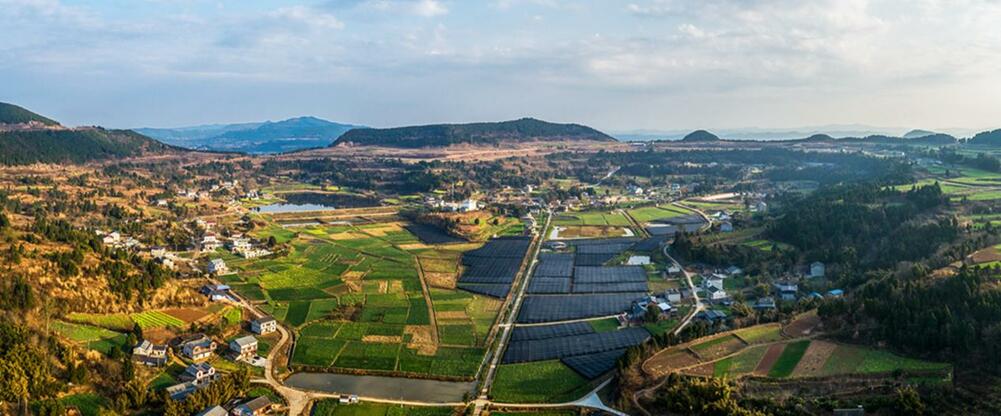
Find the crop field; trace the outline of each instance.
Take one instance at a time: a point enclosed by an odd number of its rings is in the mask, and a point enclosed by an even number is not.
[[[158,311],[145,311],[140,313],[132,314],[131,318],[141,329],[150,329],[171,327],[180,328],[184,327],[186,324],[184,321],[166,313]]]
[[[475,374],[485,352],[483,346],[500,307],[501,301],[455,289],[455,281],[460,271],[460,257],[467,251],[480,248],[481,244],[450,242],[442,246],[420,241],[404,223],[388,222],[356,225],[320,225],[301,227],[288,237],[290,252],[281,258],[226,261],[238,271],[234,278],[226,281],[240,294],[263,303],[262,309],[299,331],[291,361],[294,368],[322,371],[357,371],[379,374],[470,378]],[[431,299],[425,296],[421,281],[423,275],[431,289]],[[271,227],[269,232],[284,232],[289,230]]]
[[[617,226],[578,225],[563,225],[558,228],[557,238],[573,239],[578,238],[607,238],[628,236],[631,235],[627,227]]]
[[[324,399],[317,402],[311,414],[314,416],[450,416],[455,414],[455,409],[447,407],[415,407],[398,405],[375,403],[362,403],[347,405],[340,405],[336,399]]]
[[[560,226],[612,226],[627,227],[631,225],[629,221],[622,212],[608,212],[588,211],[590,212],[564,213],[554,218],[553,224]]]
[[[811,342],[808,340],[792,342],[786,345],[781,354],[768,372],[768,376],[774,378],[782,378],[790,376],[797,365],[803,357]]]
[[[782,340],[784,338],[781,334],[781,325],[776,323],[770,324],[759,325],[735,331],[735,335],[749,344],[765,343]]]
[[[671,205],[666,205],[664,206],[660,206],[646,207],[631,209],[627,212],[638,222],[643,223],[671,218],[679,216],[691,214],[692,212],[688,210]]]
[[[127,335],[99,327],[81,324],[76,324],[60,321],[53,321],[51,325],[52,329],[62,336],[86,348],[98,351],[106,355],[110,354],[112,348],[120,348],[124,346],[127,341]]]
[[[744,245],[756,248],[763,251],[771,251],[776,248],[787,250],[793,247],[789,245],[784,243],[770,240],[759,239],[757,240],[752,240],[743,242]]]
[[[515,364],[505,364],[498,367],[496,376],[489,395],[498,402],[523,403],[550,403],[574,400],[586,394],[590,387],[590,383],[581,376],[558,360]]]

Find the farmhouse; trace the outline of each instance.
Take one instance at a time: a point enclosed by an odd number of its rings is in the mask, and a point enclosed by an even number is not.
[[[228,416],[229,412],[221,406],[215,405],[204,410],[195,416]]]
[[[256,355],[258,347],[258,341],[252,336],[246,336],[235,339],[229,343],[230,350],[234,355],[236,360],[244,360],[252,358]]]
[[[665,290],[664,295],[665,299],[669,302],[673,303],[677,303],[681,301],[682,297],[681,293],[678,288],[670,288]]]
[[[726,274],[730,276],[738,276],[743,274],[743,270],[740,268],[736,266],[731,266],[726,269],[725,270]]]
[[[763,310],[776,309],[776,303],[774,297],[760,297],[755,303],[753,307],[754,309]]]
[[[791,301],[796,300],[798,289],[798,284],[794,282],[786,281],[779,281],[774,284],[775,290],[779,297],[784,301]]]
[[[681,273],[682,270],[681,267],[676,264],[671,264],[666,270],[668,274],[674,274]]]
[[[200,385],[193,382],[186,382],[170,386],[165,389],[169,397],[174,400],[182,401],[189,395],[201,386],[207,386],[208,383]]]
[[[192,360],[197,361],[203,360],[209,358],[217,347],[217,343],[212,340],[203,334],[198,334],[181,343],[182,354],[186,357]]]
[[[143,364],[150,366],[161,366],[167,363],[167,346],[163,345],[156,345],[147,340],[142,340],[137,346],[133,348],[133,358]]]
[[[265,317],[257,319],[250,322],[250,327],[251,331],[257,334],[262,335],[267,334],[273,332],[277,330],[277,321],[272,317]]]
[[[842,297],[844,295],[844,291],[840,289],[834,289],[827,292],[827,297],[836,298]]]
[[[359,402],[359,399],[357,395],[351,394],[352,395],[345,394],[341,394],[339,397],[339,404],[354,404]]]
[[[217,274],[215,275],[225,274],[229,272],[228,268],[223,259],[212,259],[207,266],[207,272],[210,274]]]
[[[185,368],[185,372],[180,375],[181,380],[190,381],[197,383],[202,383],[208,381],[214,380],[216,376],[216,371],[214,367],[207,363],[199,363],[195,364],[192,364]]]
[[[709,323],[722,322],[726,320],[727,316],[725,312],[717,310],[706,310],[698,313],[695,317],[695,319],[701,320],[705,321]]]
[[[720,225],[720,231],[726,233],[733,232],[734,228],[731,222],[729,221],[723,221]]]
[[[267,396],[260,396],[245,402],[232,409],[231,414],[234,416],[258,416],[263,415],[270,411],[274,405]]]
[[[201,250],[204,251],[214,251],[222,247],[222,244],[217,238],[214,234],[205,234],[200,242]]]
[[[728,298],[728,296],[724,289],[714,286],[710,286],[707,290],[707,298],[711,301],[720,301]]]
[[[702,285],[704,289],[708,290],[713,287],[721,290],[724,289],[724,281],[721,277],[715,276],[705,276]]]

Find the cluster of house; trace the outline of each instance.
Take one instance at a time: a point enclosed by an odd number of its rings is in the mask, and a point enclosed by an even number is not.
[[[151,257],[158,262],[164,267],[171,270],[176,269],[179,258],[175,253],[169,252],[165,247],[152,247],[149,253]]]
[[[166,389],[169,396],[176,400],[182,400],[195,391],[211,384],[218,376],[215,368],[207,362],[218,349],[218,343],[204,334],[195,334],[175,340],[173,350],[191,362],[178,379],[182,382]],[[265,365],[265,360],[257,356],[258,348],[258,340],[251,334],[230,340],[225,356],[234,361],[241,361],[260,366]],[[143,339],[133,350],[133,359],[140,363],[151,366],[163,366],[170,360],[169,355],[170,348],[166,345],[157,345]],[[250,328],[255,334],[264,335],[277,331],[277,321],[270,316],[251,321]]]
[[[206,296],[210,301],[217,302],[239,302],[231,292],[231,288],[229,285],[221,284],[208,284],[203,286],[199,289],[199,293]]]
[[[200,240],[193,241],[193,244],[199,247],[201,251],[206,252],[214,251],[220,248],[224,247],[234,254],[249,259],[263,257],[272,254],[269,250],[254,244],[250,238],[245,237],[241,234],[234,234],[224,241],[221,237],[211,232],[205,232]]]
[[[106,233],[98,229],[95,233],[101,238],[104,245],[120,249],[130,249],[140,247],[141,243],[136,239],[132,237],[122,235],[116,231]]]
[[[439,199],[435,197],[425,197],[425,205],[432,209],[445,211],[458,212],[470,212],[480,210],[480,205],[478,201],[472,198],[456,202]]]
[[[664,292],[652,294],[646,297],[633,301],[631,308],[627,313],[620,317],[620,320],[641,321],[645,319],[652,305],[656,307],[659,315],[657,319],[663,319],[671,316],[676,311],[679,304],[692,297],[691,289],[683,288],[668,288]]]
[[[735,266],[731,266],[726,269],[703,273],[700,288],[704,295],[705,300],[711,303],[730,304],[731,298],[724,288],[724,281],[728,278],[736,277],[743,274],[743,270]],[[800,289],[797,281],[789,279],[783,279],[772,283],[773,296],[764,296],[757,299],[752,305],[755,309],[764,310],[776,308],[776,298],[781,301],[796,301],[799,297]],[[825,265],[821,262],[813,262],[808,267],[806,278],[820,278],[825,276]],[[828,292],[827,297],[837,297],[844,293],[840,290],[836,289]],[[816,298],[826,297],[814,291],[808,296]]]

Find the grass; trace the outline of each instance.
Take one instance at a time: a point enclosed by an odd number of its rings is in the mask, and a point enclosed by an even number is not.
[[[773,324],[766,324],[764,325],[758,325],[736,331],[735,334],[750,344],[765,343],[782,340],[783,338],[781,334],[781,325]]]
[[[103,328],[89,325],[71,323],[60,321],[55,321],[51,323],[51,328],[61,335],[83,346],[100,352],[108,356],[113,348],[120,348],[124,347],[127,341],[127,336],[123,334]]]
[[[790,376],[798,363],[799,363],[810,344],[809,340],[790,342],[785,348],[767,375],[773,378],[784,378]]]
[[[113,314],[92,314],[75,312],[67,315],[66,319],[72,322],[92,325],[118,331],[131,331],[135,324],[128,314],[121,313]]]
[[[593,320],[588,322],[595,332],[601,333],[606,332],[611,332],[616,331],[619,327],[619,321],[615,318],[605,318],[607,319]]]
[[[752,372],[756,367],[766,352],[768,347],[766,346],[759,346],[745,349],[739,354],[716,362],[714,370],[715,377],[733,376]]]
[[[945,370],[950,368],[949,364],[914,359],[898,356],[886,351],[848,345],[839,345],[825,364],[822,373],[826,375],[863,373],[867,374],[876,373],[885,373],[900,370]]]
[[[80,394],[75,394],[64,397],[58,400],[65,406],[72,406],[77,408],[83,416],[96,416],[100,414],[101,407],[109,404],[106,399],[96,394],[90,393],[82,393]]]
[[[638,222],[643,223],[671,218],[679,216],[691,214],[691,211],[671,205],[664,206],[660,206],[646,207],[631,209],[627,212]]]
[[[490,393],[493,399],[500,402],[547,403],[561,402],[574,400],[585,394],[590,386],[589,382],[558,360],[502,365],[497,368],[497,374]]]

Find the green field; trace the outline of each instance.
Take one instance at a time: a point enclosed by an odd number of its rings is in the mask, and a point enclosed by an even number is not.
[[[432,289],[436,314],[444,313],[438,320],[438,348],[428,348],[432,320],[420,280],[420,267],[429,273],[458,273],[458,262],[462,251],[480,247],[476,244],[425,246],[399,223],[374,223],[359,225],[322,225],[298,228],[296,234],[286,235],[290,249],[287,255],[278,258],[250,260],[225,257],[226,253],[218,253],[237,273],[227,281],[241,295],[266,302],[261,308],[300,332],[291,361],[293,366],[316,369],[336,368],[384,373],[412,373],[467,378],[475,375],[484,353],[483,345],[499,309],[499,301],[456,290]],[[261,232],[285,232],[283,228],[270,227]]]
[[[667,205],[663,206],[656,206],[631,209],[627,212],[638,222],[643,223],[671,218],[684,215],[692,214],[692,211],[681,208],[671,205]]]
[[[144,311],[146,312],[136,313],[131,315],[131,319],[142,329],[150,329],[170,327],[182,328],[186,325],[185,322],[175,317],[159,311]]]
[[[757,346],[746,349],[738,355],[726,358],[716,362],[714,369],[714,376],[720,377],[746,374],[752,372],[758,364],[766,352],[768,347],[766,346]]]
[[[66,319],[71,322],[87,324],[118,331],[130,331],[134,328],[135,323],[129,315],[124,313],[112,314],[92,314],[75,312],[67,315]]]
[[[553,219],[553,224],[559,226],[614,226],[627,227],[631,225],[630,221],[620,212],[607,212],[589,211],[587,212],[563,213]]]
[[[778,378],[782,378],[790,376],[798,363],[799,363],[810,344],[808,339],[803,341],[797,341],[787,344],[776,362],[768,373],[769,377]]]
[[[51,328],[60,335],[73,341],[84,347],[98,351],[106,355],[110,354],[112,348],[120,348],[124,347],[127,341],[127,336],[121,333],[109,330],[105,328],[82,324],[77,324],[60,321],[52,321]]]
[[[90,393],[82,393],[80,394],[75,394],[64,397],[58,400],[65,406],[69,407],[71,406],[77,408],[83,416],[95,416],[100,415],[101,407],[106,406],[109,404],[106,399],[96,394]]]
[[[346,405],[340,405],[336,399],[324,399],[317,402],[311,414],[314,416],[450,416],[455,414],[455,409],[448,407],[420,407],[374,403],[362,403]]]
[[[823,375],[858,373],[885,373],[897,370],[945,370],[950,368],[950,364],[932,362],[901,357],[886,351],[848,345],[839,345],[825,364],[822,371]]]
[[[585,395],[590,389],[590,383],[558,360],[512,364],[505,364],[498,367],[496,377],[489,395],[498,402],[549,403],[555,403],[575,400]]]
[[[759,325],[739,330],[735,332],[736,335],[750,344],[765,343],[782,340],[784,338],[781,334],[781,325],[769,325]]]

